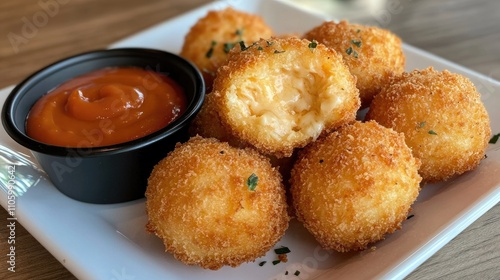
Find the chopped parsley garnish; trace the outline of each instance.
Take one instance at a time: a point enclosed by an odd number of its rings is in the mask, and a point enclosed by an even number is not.
[[[243,33],[243,30],[241,29],[237,29],[235,33],[236,35],[241,37]]]
[[[358,47],[361,47],[361,41],[359,40],[351,40],[351,43]]]
[[[353,51],[352,47],[350,47],[346,49],[346,53],[349,55],[351,55]]]
[[[262,267],[264,265],[268,262],[267,261],[263,261],[258,264],[258,265]]]
[[[211,45],[205,56],[207,57],[205,58],[211,58],[213,54],[214,50],[214,46],[215,47],[217,43],[216,41],[213,41],[212,40]]]
[[[426,124],[426,121],[423,121],[419,123],[418,126],[419,128],[423,128]]]
[[[257,186],[258,180],[258,176],[253,173],[248,177],[248,178],[246,183],[249,190],[254,192]]]
[[[317,47],[317,43],[314,39],[313,41],[309,43],[308,47],[310,47],[308,48],[312,50],[315,49]]]
[[[255,45],[256,45],[257,42],[255,42],[248,46],[245,46],[245,45],[244,41],[240,41],[238,42],[239,44],[242,52],[243,51],[244,51],[250,48]]]
[[[354,58],[358,58],[358,54],[350,45],[350,47],[346,49],[346,53],[349,55],[351,55],[352,54]],[[360,46],[361,48],[361,41],[359,40],[351,40],[351,43],[359,48]]]
[[[294,274],[295,276],[299,276],[300,275],[300,271],[296,270]]]
[[[246,50],[248,47],[246,47],[244,41],[240,41],[239,44],[242,51]]]
[[[276,265],[278,264],[282,261],[278,260],[275,260],[271,262],[273,263],[271,264]]]
[[[349,55],[353,54],[354,59],[355,58],[358,58],[358,54],[355,50],[354,51],[352,47],[348,47],[350,48],[346,49],[346,53]]]
[[[262,46],[258,46],[257,50],[262,51],[263,50]]]
[[[275,49],[274,54],[284,53],[286,51],[284,50],[280,50],[282,51],[276,50]]]
[[[224,46],[224,51],[225,53],[229,53],[229,52],[235,45],[235,43],[224,43],[223,48]]]
[[[290,253],[291,252],[289,248],[287,247],[283,247],[285,246],[281,247],[276,249],[274,249],[274,251],[277,255]]]
[[[491,144],[496,144],[500,137],[500,133],[496,134],[489,140],[490,145]]]
[[[429,130],[428,133],[432,135],[439,135],[433,130]]]

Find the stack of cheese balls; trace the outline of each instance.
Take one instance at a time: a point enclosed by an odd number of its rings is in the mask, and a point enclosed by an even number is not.
[[[295,215],[323,247],[341,252],[365,249],[371,244],[402,227],[420,191],[422,182],[434,182],[447,179],[475,168],[483,157],[491,133],[488,115],[473,84],[463,76],[430,68],[406,73],[404,69],[405,60],[400,39],[387,30],[345,22],[325,22],[301,36],[275,35],[260,17],[229,8],[219,11],[212,11],[196,23],[186,37],[182,54],[204,71],[208,89],[204,105],[191,126],[192,139],[181,144],[156,166],[152,172],[146,194],[148,219],[147,229],[162,239],[167,251],[186,264],[193,264],[210,269],[239,265],[264,255],[285,234],[290,217]],[[369,107],[366,120],[355,119],[359,110]]]

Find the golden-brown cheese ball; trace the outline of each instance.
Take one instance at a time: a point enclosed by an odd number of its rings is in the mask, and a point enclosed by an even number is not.
[[[441,72],[430,67],[423,70],[417,70],[395,77],[391,82],[373,101],[366,118],[374,120],[385,126],[405,134],[407,144],[412,148],[414,156],[420,159],[422,163],[420,174],[427,183],[445,180],[453,176],[458,175],[475,168],[484,157],[491,133],[489,117],[480,96],[472,82],[465,77],[445,70]]]
[[[263,39],[249,46],[239,46],[230,52],[227,64],[219,68],[212,93],[216,96],[214,103],[223,125],[227,127],[231,134],[252,145],[262,153],[279,157],[290,157],[295,148],[301,148],[317,138],[322,133],[330,131],[346,123],[354,121],[360,105],[359,93],[355,85],[355,79],[344,64],[340,55],[320,44],[295,37]]]
[[[345,62],[351,71],[356,77],[362,103],[362,108],[367,108],[373,98],[388,81],[392,75],[403,73],[405,64],[405,57],[402,48],[402,43],[399,37],[387,30],[377,27],[350,23],[343,21],[337,23],[332,21],[327,21],[305,33],[304,38],[311,40],[315,40],[335,50],[342,55]]]
[[[148,216],[147,230],[162,239],[167,251],[186,264],[195,265],[214,270],[226,265],[234,267],[262,256],[284,235],[289,220],[284,189],[279,173],[271,166],[268,159],[251,149],[238,149],[212,138],[193,137],[186,143],[177,145],[175,149],[155,167],[149,179],[146,194],[146,208]]]
[[[260,16],[239,11],[230,7],[222,10],[217,10],[209,11],[206,16],[198,20],[191,28],[185,37],[183,46],[180,55],[190,60],[199,68],[203,75],[208,90],[210,89],[217,69],[221,65],[226,61],[227,54],[232,47],[242,41],[246,44],[250,44],[262,38],[268,38],[273,35],[273,31],[264,21]]]
[[[419,161],[415,159],[404,141],[404,136],[374,122],[356,122],[345,126],[308,146],[299,154],[299,158],[292,169],[291,186],[292,198],[296,216],[312,234],[323,248],[343,252],[365,249],[371,243],[383,239],[385,235],[401,228],[402,222],[406,220],[412,204],[418,196],[421,178],[418,173]]]

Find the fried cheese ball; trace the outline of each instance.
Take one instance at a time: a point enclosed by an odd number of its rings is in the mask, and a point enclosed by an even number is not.
[[[490,120],[480,96],[472,82],[464,76],[446,71],[439,72],[430,67],[423,70],[415,70],[393,78],[391,82],[373,101],[366,118],[374,120],[385,126],[405,134],[407,145],[412,148],[414,156],[420,159],[422,163],[420,173],[424,181],[429,183],[442,181],[475,168],[485,156],[485,152],[491,133]]]
[[[304,38],[317,41],[324,44],[328,47],[332,48],[342,55],[345,62],[351,71],[357,78],[357,86],[360,92],[360,96],[362,104],[362,109],[368,107],[374,97],[389,80],[392,75],[404,72],[405,59],[400,38],[389,31],[378,27],[350,23],[343,21],[337,23],[332,21],[327,21],[305,33]]]
[[[146,208],[148,216],[147,230],[162,239],[167,251],[186,264],[214,270],[226,265],[234,267],[262,256],[283,236],[289,222],[285,193],[279,173],[271,166],[268,159],[251,149],[238,149],[212,138],[193,137],[185,144],[178,144],[174,150],[155,166],[149,179],[146,194]]]
[[[263,154],[272,155],[278,158],[291,156],[294,149],[303,147],[323,133],[328,132],[344,124],[354,121],[360,105],[359,93],[355,85],[355,79],[344,64],[340,55],[321,44],[294,37],[262,39],[252,45],[235,47],[230,53],[226,64],[218,69],[213,89],[215,107],[223,126],[227,127],[228,131],[243,141],[252,145]]]
[[[419,194],[421,178],[418,173],[419,161],[413,157],[411,151],[404,142],[404,135],[373,122],[357,122],[345,126],[311,144],[299,153],[299,158],[293,168],[291,178],[291,193],[296,216],[312,234],[323,248],[343,252],[367,249],[368,244],[384,239],[385,235],[401,228],[410,210],[411,206]]]
[[[217,68],[225,62],[229,51],[235,45],[242,41],[246,44],[250,44],[262,38],[268,38],[273,35],[273,31],[264,21],[260,16],[239,11],[230,7],[222,10],[217,10],[209,11],[206,16],[200,19],[191,27],[190,31],[186,34],[180,55],[192,61],[201,71],[208,89],[210,90]]]

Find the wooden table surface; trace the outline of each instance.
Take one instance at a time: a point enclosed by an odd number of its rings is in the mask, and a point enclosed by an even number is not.
[[[0,8],[0,88],[17,83],[30,73],[56,60],[85,51],[104,47],[122,38],[208,2],[208,0],[150,0],[146,1],[118,0],[99,1],[95,0],[43,0],[37,1],[1,0]],[[500,0],[450,0],[434,1],[388,0],[382,7],[359,20],[392,30],[406,42],[494,78],[500,81]],[[500,205],[497,204],[407,277],[408,279],[500,279]],[[0,279],[74,279],[73,275],[69,272],[24,229],[18,226],[16,230],[16,273],[7,272],[6,260],[7,244],[7,213],[3,208],[0,212],[1,245]],[[326,7],[330,4],[327,0],[307,1],[324,12],[331,12]],[[302,3],[306,1],[289,0]]]

